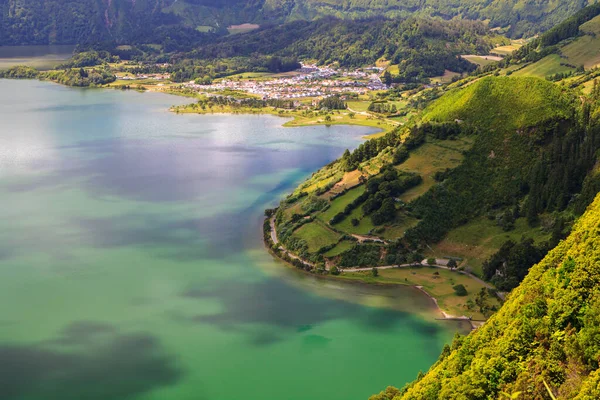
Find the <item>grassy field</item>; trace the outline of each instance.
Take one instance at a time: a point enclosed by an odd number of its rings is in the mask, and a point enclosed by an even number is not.
[[[353,189],[352,189],[343,195],[337,198],[330,203],[330,207],[324,212],[319,214],[318,218],[326,223],[335,215],[344,210],[344,208],[358,197],[363,194],[366,186],[362,185],[358,187]]]
[[[504,56],[508,55],[522,47],[522,44],[519,44],[515,42],[514,42],[510,45],[500,46],[495,48],[490,51],[491,54],[495,54],[497,55]]]
[[[335,169],[326,169],[324,170],[319,170],[311,179],[301,186],[301,190],[308,193],[312,193],[319,189],[335,183],[341,179],[343,175],[343,171]]]
[[[458,140],[429,141],[410,153],[410,157],[403,163],[396,167],[400,170],[407,172],[415,172],[421,175],[423,179],[423,183],[403,193],[400,197],[404,202],[409,202],[419,197],[425,193],[436,183],[433,177],[436,172],[445,170],[447,168],[453,168],[459,165],[462,161],[464,157],[462,152],[467,150],[473,145],[473,138],[463,137]]]
[[[197,31],[205,33],[214,31],[215,28],[211,26],[205,25],[198,25],[200,26],[196,26],[195,30],[196,28]]]
[[[570,100],[559,86],[541,79],[505,77],[487,77],[476,81],[466,87],[449,91],[425,109],[423,121],[446,122],[458,119],[482,129],[490,129],[503,132],[513,132],[525,126],[533,126],[552,117],[566,117],[570,112]]]
[[[599,16],[582,25],[580,29],[584,34],[564,46],[560,50],[560,54],[552,54],[514,73],[514,76],[529,76],[544,77],[558,73],[562,73],[574,71],[574,69],[563,64],[568,64],[576,67],[582,65],[587,69],[590,69],[600,65],[600,16]]]
[[[392,75],[398,75],[399,73],[399,65],[395,64],[396,65],[389,65],[387,69]]]
[[[524,68],[513,73],[512,76],[530,76],[542,78],[558,73],[567,73],[575,70],[574,69],[560,64],[569,63],[568,59],[563,59],[557,54],[552,54],[534,63],[529,65]]]
[[[359,207],[352,211],[344,220],[339,223],[335,225],[335,228],[341,231],[346,232],[352,234],[368,234],[371,230],[375,228],[369,216],[364,216],[361,207]],[[357,226],[353,226],[351,222],[353,218],[359,220],[359,224]]]
[[[349,108],[355,111],[360,112],[367,112],[370,104],[370,101],[348,101],[347,104]]]
[[[379,277],[372,277],[371,272],[345,272],[340,276],[345,279],[358,280],[374,283],[388,283],[403,284],[417,286],[422,286],[424,290],[437,300],[440,307],[443,311],[455,316],[469,316],[475,319],[484,319],[483,315],[474,309],[470,310],[466,307],[469,300],[474,301],[475,296],[484,286],[480,283],[469,277],[456,272],[432,267],[416,267],[414,268],[399,268],[379,270]],[[468,296],[457,296],[452,287],[458,284],[464,285],[468,292]],[[489,303],[499,306],[499,300],[490,298]]]
[[[333,257],[337,256],[346,251],[352,248],[355,244],[355,242],[346,240],[343,240],[338,243],[334,248],[325,253],[324,254],[325,257]]]
[[[395,128],[395,125],[383,119],[379,119],[357,113],[354,117],[350,116],[348,112],[342,112],[338,114],[331,115],[331,120],[327,121],[324,116],[313,116],[307,117],[297,113],[294,116],[294,120],[285,123],[284,126],[294,127],[295,126],[331,125],[358,125],[376,128],[382,131],[368,136],[366,138],[372,138],[381,136]]]
[[[317,221],[315,221],[303,225],[295,231],[294,230],[293,236],[298,238],[303,239],[307,242],[309,252],[316,252],[321,248],[336,243],[340,239],[340,235],[325,227]]]
[[[452,82],[453,77],[460,77],[461,75],[462,74],[458,73],[452,71],[446,70],[444,74],[444,75],[431,78],[431,82],[434,83],[447,83]]]
[[[587,70],[600,64],[600,37],[587,35],[582,37],[564,47],[561,51],[563,56],[567,57],[568,63],[576,66],[583,65]]]
[[[385,239],[391,240],[405,236],[404,235],[405,231],[414,226],[418,223],[417,219],[403,215],[399,215],[398,220],[395,224],[386,227],[384,232],[379,235]]]
[[[570,64],[577,66],[582,65],[587,69],[589,69],[600,65],[600,36],[600,15],[587,22],[580,27],[580,31],[586,34],[561,49],[563,56],[567,57]]]
[[[496,61],[495,59],[491,59],[485,56],[471,55],[464,55],[460,57],[462,57],[470,62],[480,66],[485,66],[490,64]]]
[[[247,72],[236,74],[230,75],[222,79],[233,80],[268,80],[273,79],[290,77],[294,76],[299,75],[299,72],[293,71],[282,73],[260,72]]]
[[[507,240],[519,241],[523,236],[532,238],[538,243],[549,239],[550,235],[541,231],[540,228],[530,228],[524,218],[517,219],[514,230],[506,232],[494,222],[484,217],[479,217],[460,227],[453,230],[440,242],[431,246],[431,250],[427,251],[425,256],[448,257],[456,257],[464,259],[462,265],[466,265],[476,274],[481,276],[483,262],[496,252]]]

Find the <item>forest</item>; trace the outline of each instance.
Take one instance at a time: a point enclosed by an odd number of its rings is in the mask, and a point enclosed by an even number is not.
[[[371,396],[370,400],[489,398],[544,399],[556,398],[588,400],[600,398],[600,263],[599,233],[600,219],[600,196],[598,196],[574,227],[570,236],[549,252],[543,260],[532,268],[521,285],[512,292],[504,306],[480,328],[465,337],[457,336],[451,345],[446,345],[438,360],[425,375],[420,373],[416,380],[401,389],[390,387],[379,394]]]
[[[270,55],[316,60],[320,64],[330,64],[335,63],[343,67],[360,67],[374,64],[380,57],[389,60],[395,64],[401,64],[401,75],[396,79],[403,81],[417,81],[427,77],[442,75],[446,69],[461,72],[475,70],[473,65],[458,57],[458,55],[489,51],[500,38],[489,32],[483,23],[468,21],[448,21],[413,18],[401,20],[372,19],[356,21],[349,21],[331,18],[311,22],[299,21],[240,35],[222,38],[211,44],[201,46],[184,57],[199,60],[218,60],[222,63],[235,58],[244,58],[253,59]]]
[[[587,1],[583,0],[543,3],[533,0],[506,0],[501,3],[460,0],[452,2],[433,0],[354,0],[342,2],[331,0],[322,1],[310,0],[230,0],[217,2],[204,0],[135,0],[114,0],[107,3],[90,0],[2,0],[0,4],[0,45],[65,44],[82,44],[109,42],[116,44],[162,44],[168,52],[188,48],[193,43],[228,34],[226,27],[233,24],[254,23],[264,26],[302,20],[309,21],[329,16],[357,20],[375,16],[394,18],[404,18],[412,15],[450,19],[458,16],[465,19],[489,21],[491,27],[505,28],[510,37],[532,36],[550,28],[586,5]]]

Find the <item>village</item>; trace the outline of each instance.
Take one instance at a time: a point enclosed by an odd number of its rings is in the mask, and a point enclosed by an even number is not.
[[[246,78],[243,74],[216,80],[209,84],[204,84],[197,80],[184,83],[182,88],[209,95],[225,91],[243,92],[266,100],[273,99],[297,99],[311,97],[327,97],[333,95],[345,96],[350,94],[357,95],[363,95],[374,90],[383,90],[387,88],[380,78],[383,68],[373,67],[354,70],[339,70],[329,66],[317,66],[303,63],[300,69],[285,73],[260,75],[248,73]],[[142,74],[131,76],[118,76],[118,80],[129,81],[148,80],[157,81],[157,86],[164,86],[159,83],[170,79],[169,74]]]
[[[266,100],[271,99],[294,99],[298,98],[350,94],[365,94],[369,91],[387,89],[379,77],[383,69],[375,67],[351,71],[345,71],[337,70],[331,67],[321,67],[313,65],[302,65],[302,68],[279,77],[275,76],[271,79],[236,79],[226,78],[208,85],[202,85],[192,81],[184,85],[187,88],[203,92],[217,92],[225,90],[240,91],[259,96]]]

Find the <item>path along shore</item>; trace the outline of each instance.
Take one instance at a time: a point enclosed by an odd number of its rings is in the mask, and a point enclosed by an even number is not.
[[[443,259],[436,259],[435,264],[429,264],[426,259],[419,263],[412,263],[392,265],[368,267],[364,268],[362,267],[338,269],[341,272],[357,272],[372,271],[373,268],[380,270],[399,268],[407,268],[421,266],[426,266],[449,270],[468,276],[480,283],[485,287],[491,289],[495,289],[493,286],[472,274],[466,271],[462,271],[450,268],[446,265],[449,260]],[[473,330],[482,325],[480,321],[472,321],[471,317],[463,316],[455,316],[446,312],[440,308],[437,299],[425,290],[423,286],[415,285],[414,287],[418,289],[431,298],[442,315],[444,320],[460,320],[469,321]],[[278,245],[279,250],[283,252],[291,258],[298,260],[314,269],[315,265],[303,259],[292,253],[280,244],[277,236],[275,220],[275,216],[272,216],[269,221],[270,227],[270,233],[271,239],[275,245]],[[497,296],[502,300],[505,301],[505,294],[497,292]],[[330,266],[326,265],[326,270],[329,270]]]

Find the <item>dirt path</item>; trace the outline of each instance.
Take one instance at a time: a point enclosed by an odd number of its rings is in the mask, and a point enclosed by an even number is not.
[[[379,117],[378,116],[368,112],[362,111],[358,111],[354,110],[349,107],[347,107],[347,111],[349,111],[355,114],[358,114],[377,119],[379,119]],[[384,118],[385,122],[398,126],[403,125],[403,124],[397,121],[392,120],[388,118]]]
[[[435,268],[450,270],[469,277],[478,282],[488,289],[495,289],[492,285],[469,272],[452,269],[447,266],[448,260],[446,259],[436,259],[435,264],[428,264],[426,259],[419,263],[413,263],[393,265],[355,268],[338,268],[342,272],[363,272],[370,271],[374,268],[378,270],[383,270],[397,268],[408,268],[418,266],[427,266]],[[275,217],[270,218],[271,237],[275,245],[279,243],[276,232]],[[291,258],[298,260],[314,268],[314,264],[304,260],[301,258],[290,252],[282,246],[278,247]],[[442,311],[445,319],[459,318],[463,320],[463,317],[455,317]],[[376,240],[367,236],[353,235],[352,236],[366,240]],[[501,300],[505,301],[505,293],[497,292],[496,293]],[[418,288],[423,291],[433,298],[422,287]],[[377,241],[385,243],[385,242],[378,238]],[[326,264],[326,269],[329,270],[330,266]]]
[[[386,241],[377,237],[370,236],[364,235],[352,234],[351,236],[355,238],[360,242],[370,241],[382,243],[387,243]]]

